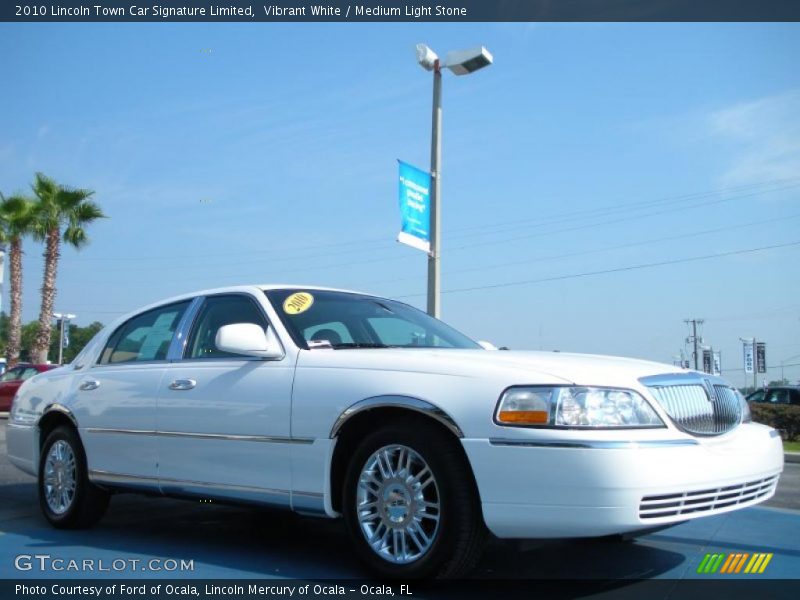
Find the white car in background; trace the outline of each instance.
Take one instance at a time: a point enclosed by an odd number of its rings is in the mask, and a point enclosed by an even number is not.
[[[500,538],[584,537],[643,531],[758,504],[773,495],[783,466],[782,443],[775,429],[751,422],[747,404],[730,384],[716,377],[640,360],[559,353],[491,351],[409,305],[365,294],[312,287],[248,286],[205,291],[165,300],[121,319],[102,330],[69,366],[27,380],[15,398],[7,430],[8,457],[17,467],[38,477],[40,504],[46,518],[56,527],[85,527],[100,519],[113,492],[141,492],[279,506],[305,514],[343,518],[359,556],[380,574],[404,577],[457,576],[475,566],[488,530]]]

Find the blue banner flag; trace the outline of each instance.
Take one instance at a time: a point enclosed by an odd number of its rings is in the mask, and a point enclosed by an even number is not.
[[[397,237],[398,241],[426,252],[430,252],[430,200],[431,174],[402,161],[399,161],[399,202],[401,217],[401,230]]]

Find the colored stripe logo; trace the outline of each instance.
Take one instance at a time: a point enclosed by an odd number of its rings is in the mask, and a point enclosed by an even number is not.
[[[700,563],[696,572],[699,574],[760,574],[764,572],[767,566],[773,557],[773,553],[708,553]]]

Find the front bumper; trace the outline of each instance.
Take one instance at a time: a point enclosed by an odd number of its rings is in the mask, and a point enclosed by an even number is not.
[[[589,537],[631,532],[677,523],[689,519],[731,511],[763,502],[773,495],[783,464],[782,441],[770,427],[745,423],[727,435],[710,438],[679,437],[676,441],[610,441],[607,436],[592,436],[571,431],[558,441],[533,437],[496,440],[463,439],[462,443],[472,466],[478,486],[486,525],[499,538],[519,538]]]

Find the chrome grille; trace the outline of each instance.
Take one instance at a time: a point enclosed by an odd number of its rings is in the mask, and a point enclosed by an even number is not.
[[[688,385],[650,386],[651,392],[677,426],[687,432],[698,435],[719,435],[735,428],[741,421],[741,405],[734,390],[724,385],[711,385],[692,384]]]
[[[738,505],[754,504],[772,494],[777,486],[778,474],[763,479],[717,488],[678,493],[646,496],[642,499],[639,509],[639,517],[643,520],[711,512]]]

